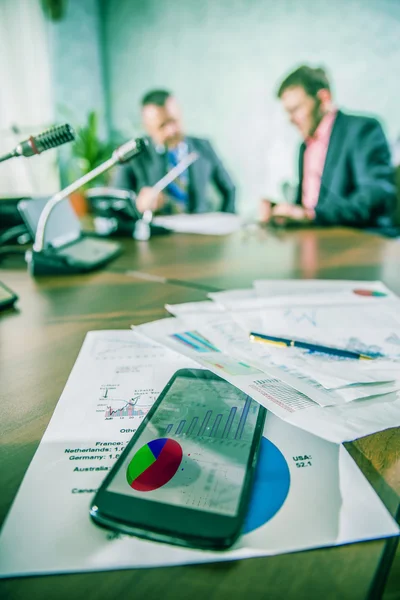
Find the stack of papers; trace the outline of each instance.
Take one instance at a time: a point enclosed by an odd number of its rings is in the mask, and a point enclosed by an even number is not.
[[[184,355],[218,374],[250,395],[279,417],[325,439],[338,443],[355,439],[400,424],[400,299],[381,282],[308,280],[304,281],[265,281],[255,281],[252,289],[227,291],[210,294],[210,301],[166,306],[175,319],[166,319],[136,327],[135,331]],[[372,360],[357,360],[302,348],[281,346],[251,341],[250,332],[282,339],[301,341],[370,356]]]
[[[213,212],[215,213],[195,214],[181,214],[166,216],[158,216],[153,219],[154,224],[179,233],[187,233],[209,235],[225,235],[233,233],[241,229],[242,223],[241,218],[237,215],[227,213],[223,213]]]
[[[243,559],[399,535],[399,528],[340,442],[400,425],[400,303],[397,297],[380,282],[258,281],[251,290],[234,290],[211,295],[210,301],[167,306],[174,317],[135,327],[135,331],[103,331],[89,332],[47,429],[23,481],[0,535],[0,577],[175,565]],[[173,374],[180,368],[194,368],[199,366],[210,369],[260,402],[270,411],[266,420],[253,490],[242,535],[232,548],[221,553],[176,547],[110,532],[96,526],[89,520],[89,501]],[[378,356],[370,360],[357,360],[250,341],[249,333],[254,330],[260,334],[288,337]]]
[[[199,368],[196,363],[132,332],[119,330],[89,332],[48,427],[23,481],[0,535],[0,577],[151,567],[236,560],[399,535],[399,528],[344,448],[316,437],[279,419],[270,413],[266,419],[253,491],[242,536],[230,550],[216,552],[177,547],[115,533],[98,527],[89,519],[89,506],[93,495],[168,381],[179,368]]]

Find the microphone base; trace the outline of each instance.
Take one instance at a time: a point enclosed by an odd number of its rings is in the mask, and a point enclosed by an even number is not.
[[[31,276],[52,275],[67,275],[85,273],[101,268],[108,260],[102,262],[94,265],[92,264],[81,263],[77,261],[73,263],[69,262],[65,257],[57,255],[50,251],[38,251],[30,250],[25,253],[25,258],[28,266],[28,270]]]
[[[136,224],[140,222],[139,220],[127,219],[118,219],[115,217],[109,217],[97,216],[94,220],[95,230],[98,236],[103,237],[126,237],[138,239],[135,235]],[[150,230],[148,238],[154,236],[171,234],[172,230],[150,223],[149,226]]]
[[[42,251],[38,252],[31,250],[26,252],[25,257],[28,267],[28,271],[32,276],[45,275],[71,274],[84,272],[85,270],[77,264],[73,265],[68,264],[63,257],[55,255],[54,253]]]

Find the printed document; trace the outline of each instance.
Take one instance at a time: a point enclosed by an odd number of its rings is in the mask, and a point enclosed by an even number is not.
[[[267,416],[254,485],[242,536],[231,550],[220,552],[209,552],[177,547],[116,534],[96,526],[89,518],[89,505],[100,484],[172,375],[180,368],[199,367],[196,363],[130,331],[96,331],[88,334],[52,418],[18,492],[0,536],[0,577],[7,577],[52,573],[68,573],[236,560],[348,543],[398,535],[398,527],[378,497],[343,447],[325,441],[279,419],[269,412]],[[169,437],[179,439],[178,424],[174,424]]]

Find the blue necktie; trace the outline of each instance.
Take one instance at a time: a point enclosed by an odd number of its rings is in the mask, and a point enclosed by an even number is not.
[[[175,201],[178,211],[186,211],[188,207],[189,193],[188,195],[189,181],[189,173],[187,169],[182,173],[171,183],[167,186],[166,190],[169,196]],[[169,171],[179,163],[183,159],[184,155],[180,146],[167,151],[167,170]]]

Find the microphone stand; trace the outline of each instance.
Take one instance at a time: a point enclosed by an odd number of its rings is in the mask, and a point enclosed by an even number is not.
[[[76,191],[84,185],[110,169],[118,163],[125,163],[141,152],[145,146],[145,142],[140,137],[135,140],[131,140],[115,150],[109,159],[56,194],[49,199],[41,213],[38,224],[34,244],[32,250],[26,253],[26,260],[30,271],[32,275],[38,274],[68,272],[77,272],[63,262],[61,257],[52,251],[52,247],[44,248],[44,242],[46,227],[50,216],[55,206],[68,197],[71,193]]]
[[[173,168],[161,179],[153,186],[154,198],[155,200],[160,192],[161,192],[192,164],[199,158],[198,153],[192,152],[187,155]],[[141,241],[147,241],[151,235],[151,223],[153,219],[153,212],[152,207],[144,211],[142,218],[135,223],[133,234],[134,239]]]

